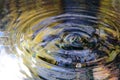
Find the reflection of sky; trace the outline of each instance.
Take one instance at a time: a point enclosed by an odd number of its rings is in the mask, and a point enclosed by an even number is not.
[[[3,32],[0,32],[0,37],[2,37],[4,35]]]
[[[18,59],[15,55],[11,54],[10,55],[10,50],[7,49],[9,49],[8,46],[6,46],[0,45],[0,80],[23,80],[28,77],[25,76],[27,75],[25,75],[20,71],[23,70],[30,76],[31,76],[27,68],[23,65],[22,60]]]

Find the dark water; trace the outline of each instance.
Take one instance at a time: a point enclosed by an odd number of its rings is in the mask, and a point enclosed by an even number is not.
[[[87,0],[1,0],[0,3],[1,4],[0,8],[0,21],[1,33],[2,37],[7,31],[8,36],[4,37],[9,39],[1,44],[7,43],[4,45],[10,46],[9,48],[13,54],[22,60],[24,65],[30,70],[31,76],[29,76],[27,72],[23,70],[20,71],[27,76],[24,80],[119,80],[120,74],[120,53],[120,17],[119,13],[120,5],[119,7],[120,1],[118,0],[91,0],[93,1]],[[0,38],[3,40],[3,37]]]

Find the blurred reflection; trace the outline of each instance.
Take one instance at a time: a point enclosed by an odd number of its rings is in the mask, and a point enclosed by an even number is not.
[[[119,39],[120,33],[120,21],[119,17],[120,17],[119,13],[120,11],[119,0],[91,0],[93,1],[87,0],[0,0],[0,30],[1,28],[0,37],[0,45],[2,45],[1,50],[0,56],[1,58],[0,62],[1,68],[0,74],[3,74],[3,75],[0,79],[8,80],[6,79],[2,69],[3,61],[1,60],[11,61],[9,65],[13,64],[14,66],[8,67],[4,70],[11,72],[11,68],[15,68],[16,65],[17,70],[13,71],[20,79],[27,80],[119,80],[120,74],[120,62],[119,64],[120,58],[120,37]],[[20,80],[16,78],[12,78],[12,79]],[[15,59],[11,56],[12,54],[15,58]],[[7,45],[8,49],[5,48]],[[5,59],[1,59],[5,57]]]

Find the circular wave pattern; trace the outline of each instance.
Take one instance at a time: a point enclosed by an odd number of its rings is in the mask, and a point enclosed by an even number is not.
[[[62,72],[65,72],[64,75],[69,75],[61,79],[68,79],[68,77],[71,79],[76,79],[76,73],[80,72],[76,69],[83,69],[89,67],[88,70],[85,70],[84,75],[86,72],[90,75],[89,71],[90,73],[91,68],[101,65],[104,65],[113,62],[119,54],[120,50],[119,41],[119,33],[116,28],[116,27],[111,26],[100,21],[98,20],[101,20],[95,17],[83,15],[73,14],[71,14],[67,13],[69,14],[64,14],[57,16],[47,18],[43,20],[39,23],[31,28],[32,31],[33,29],[33,33],[26,38],[24,34],[28,35],[30,31],[26,32],[22,35],[18,33],[20,42],[18,40],[18,44],[26,54],[23,55],[28,56],[28,54],[32,55],[32,57],[30,57],[30,61],[32,58],[36,61],[35,62],[30,64],[35,64],[37,69],[38,75],[42,76],[44,78],[48,79],[47,76],[51,75],[50,73],[53,73],[53,77],[52,75],[51,79],[55,79],[56,76],[60,79],[62,75]],[[89,25],[83,21],[87,19],[89,21],[90,25]],[[85,75],[83,78],[84,79],[86,80]],[[43,73],[45,69],[46,73]],[[79,77],[79,79],[82,79],[80,76]],[[109,75],[110,77],[110,72]]]
[[[113,11],[106,8],[101,7],[103,3],[106,7],[106,2],[104,3],[101,2],[101,5],[98,6],[97,7],[93,1],[94,5],[90,8],[88,8],[89,4],[92,4],[87,2],[85,3],[87,4],[82,4],[82,6],[77,3],[75,3],[76,5],[71,4],[67,5],[64,4],[64,7],[61,8],[61,7],[57,5],[53,5],[52,1],[48,1],[40,0],[42,1],[41,5],[36,5],[40,7],[33,6],[32,8],[29,4],[29,8],[24,10],[24,8],[20,8],[18,12],[17,16],[12,16],[14,17],[11,23],[9,23],[8,31],[9,30],[11,30],[11,44],[15,50],[14,51],[17,55],[23,59],[24,63],[30,70],[34,79],[39,80],[91,80],[95,79],[96,80],[100,80],[109,78],[118,80],[117,79],[118,76],[119,78],[119,71],[120,73],[119,67],[120,47],[120,40],[119,36],[120,26],[119,20],[117,16],[120,14],[116,13]],[[22,10],[23,9],[23,11],[28,10],[28,14],[27,12],[21,12]],[[63,1],[67,4],[67,0]],[[13,15],[11,14],[7,16],[11,19],[9,16]],[[26,4],[24,4],[17,6],[22,6]],[[102,73],[106,75],[103,77]],[[75,1],[73,0],[69,0],[73,2]],[[81,3],[83,2],[79,1],[77,2]],[[56,6],[58,7],[60,8],[56,8]],[[49,6],[44,6],[47,5]],[[95,7],[97,8],[92,8]],[[13,12],[14,14],[14,9]],[[113,71],[115,70],[116,72]]]
[[[119,44],[117,36],[116,37],[117,32],[113,34],[113,30],[110,30],[110,28],[101,23],[102,27],[100,27],[92,25],[85,25],[83,20],[83,24],[82,24],[78,22],[82,22],[81,18],[84,19],[86,18],[91,19],[91,24],[93,20],[95,23],[97,19],[94,17],[82,15],[72,14],[63,14],[63,15],[52,17],[47,19],[43,21],[38,25],[32,28],[40,27],[33,33],[32,38],[33,40],[36,44],[33,49],[34,52],[38,51],[34,48],[38,47],[36,48],[40,49],[44,49],[45,51],[45,55],[51,56],[53,59],[47,61],[55,61],[55,65],[66,67],[79,67],[79,66],[76,65],[80,63],[81,65],[80,67],[92,65],[99,64],[98,62],[103,60],[104,62],[105,63],[114,60],[114,58],[110,60],[109,58],[112,57],[109,55],[115,51],[116,55],[118,54],[116,52],[119,48],[118,44]],[[42,50],[41,52],[37,52],[37,54],[36,54],[39,58],[44,60],[46,61],[50,58],[43,59],[46,57],[42,57]],[[58,24],[54,26],[50,26],[55,23]],[[117,41],[116,43],[111,41]],[[48,63],[53,63],[51,62],[50,62]],[[73,21],[71,22],[68,21]],[[118,52],[119,54],[119,51]]]

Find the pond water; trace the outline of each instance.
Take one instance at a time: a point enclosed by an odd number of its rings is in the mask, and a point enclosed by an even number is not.
[[[2,66],[0,72],[4,77],[0,77],[0,79],[7,80],[7,74],[5,78],[5,73],[2,72],[7,71],[11,72],[8,74],[14,74],[8,79],[27,80],[119,80],[120,78],[120,20],[120,1],[118,0],[60,0],[0,0],[0,31],[1,29],[0,36],[0,47],[1,51],[0,55],[1,59],[0,66],[5,65],[11,67],[6,67],[3,71]],[[9,66],[13,64],[15,66]],[[13,78],[17,75],[18,77]],[[13,72],[10,70],[13,69]]]

